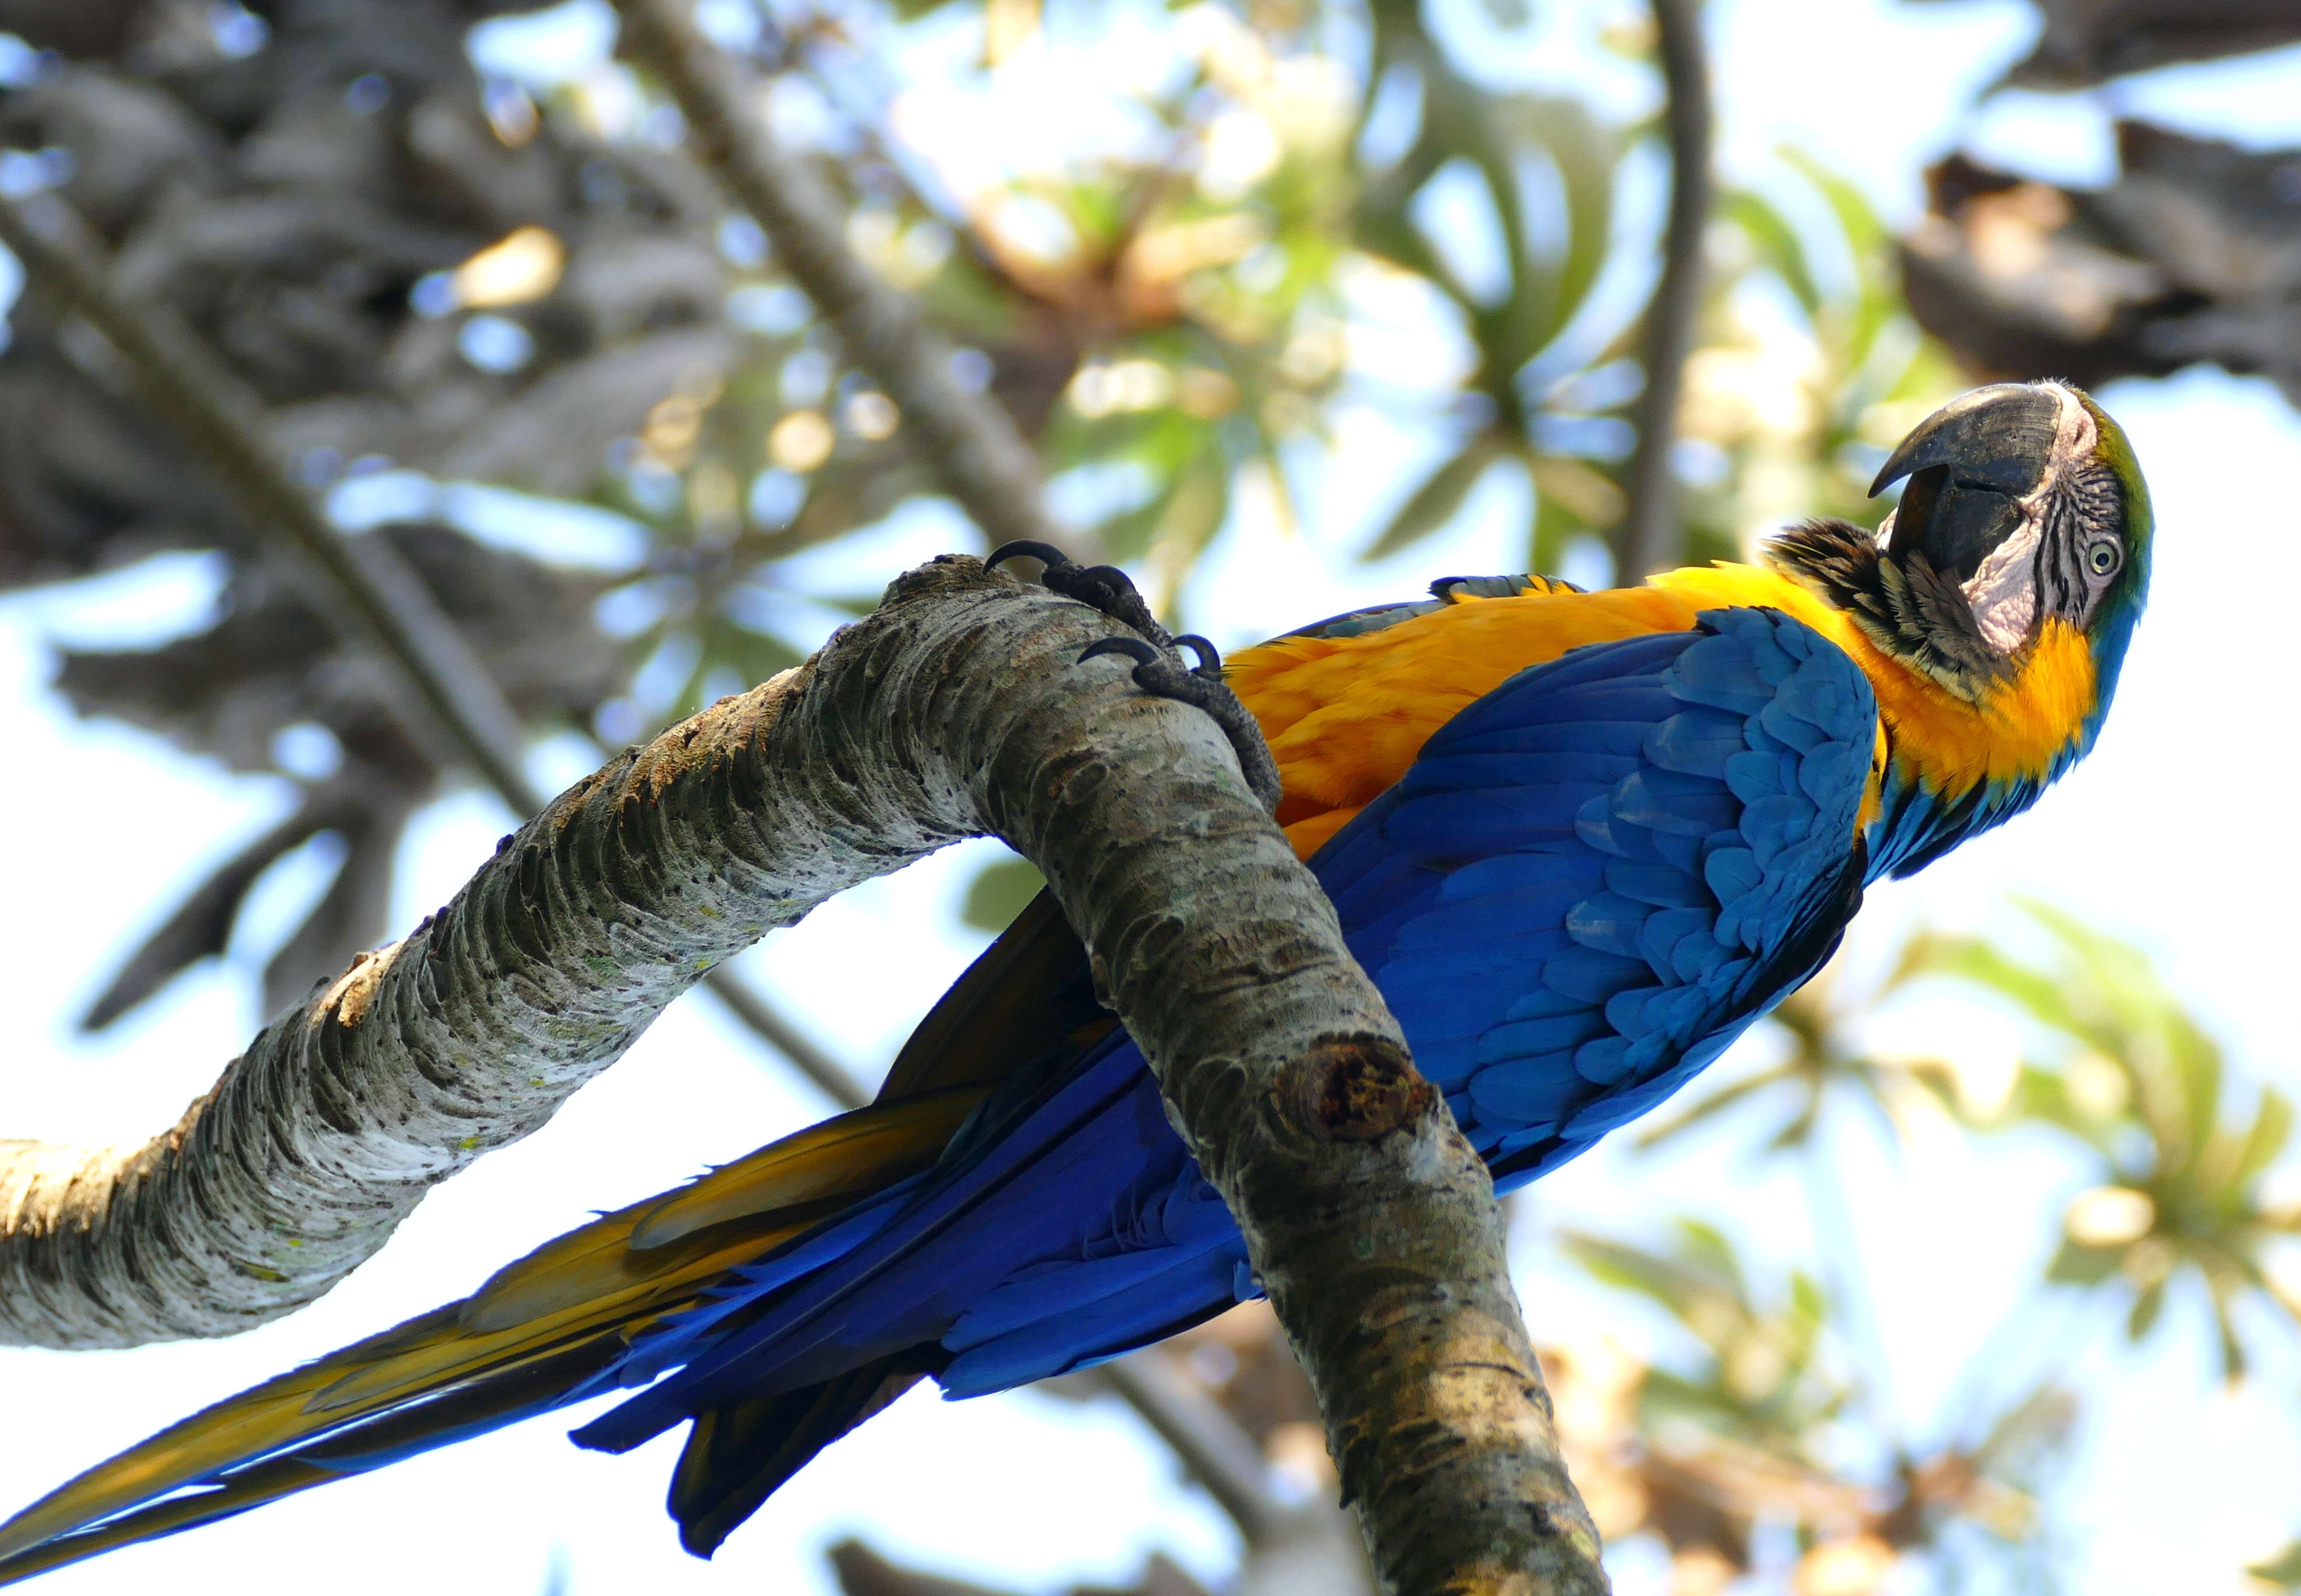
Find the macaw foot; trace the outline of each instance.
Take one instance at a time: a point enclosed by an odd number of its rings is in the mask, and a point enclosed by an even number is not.
[[[1039,558],[1046,566],[1042,581],[1051,590],[1085,605],[1132,629],[1138,636],[1103,639],[1085,648],[1078,661],[1119,653],[1135,660],[1132,681],[1142,692],[1191,705],[1210,716],[1230,742],[1250,788],[1267,810],[1276,811],[1282,791],[1278,769],[1257,722],[1224,679],[1220,653],[1209,640],[1192,633],[1176,639],[1157,622],[1130,579],[1115,566],[1079,566],[1050,544],[1019,540],[1000,546],[984,563],[991,568],[1011,557]],[[1186,667],[1178,656],[1186,648],[1195,656],[1196,664]]]
[[[1137,661],[1132,675],[1134,685],[1145,693],[1189,704],[1209,715],[1231,743],[1250,789],[1267,811],[1276,812],[1282,792],[1279,771],[1257,722],[1223,678],[1220,654],[1209,640],[1192,633],[1175,639],[1176,648],[1189,648],[1199,660],[1195,667],[1184,668],[1168,650],[1158,649],[1142,639],[1120,637],[1100,639],[1082,652],[1079,660],[1121,653]]]
[[[1075,599],[1127,626],[1159,649],[1172,652],[1176,641],[1153,617],[1134,585],[1123,571],[1112,565],[1081,566],[1051,544],[1033,540],[1014,540],[1000,546],[984,560],[985,569],[993,569],[1008,559],[1021,557],[1037,558],[1044,564],[1042,584],[1059,595]]]

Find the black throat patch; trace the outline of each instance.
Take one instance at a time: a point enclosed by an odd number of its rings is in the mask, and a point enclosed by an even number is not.
[[[1887,560],[1872,533],[1843,520],[1818,519],[1790,527],[1770,541],[1762,551],[1768,564],[1847,613],[1876,647],[1969,702],[1978,702],[1991,685],[2010,673],[2013,661],[2000,654],[1983,639],[1965,596],[1953,581],[1937,572],[1920,551],[1912,551],[1900,560]]]

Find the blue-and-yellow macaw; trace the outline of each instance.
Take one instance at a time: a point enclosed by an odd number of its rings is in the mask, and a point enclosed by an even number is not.
[[[1909,484],[1881,534],[1818,520],[1776,538],[1761,564],[1673,571],[1636,588],[1590,593],[1535,577],[1439,581],[1428,600],[1346,614],[1240,654],[1226,674],[1269,745],[1284,789],[1276,816],[1337,907],[1347,939],[1503,1191],[1550,1171],[1675,1090],[1827,958],[1871,880],[1911,872],[2019,811],[2093,746],[2146,591],[2152,523],[2143,478],[2117,424],[2073,387],[2047,383],[1982,388],[1937,413],[1899,447],[1878,480]],[[0,1582],[197,1524],[595,1394],[634,1391],[574,1438],[612,1451],[690,1425],[669,1498],[685,1546],[706,1555],[820,1449],[926,1375],[962,1398],[1079,1368],[1177,1332],[1257,1291],[1238,1230],[1164,1116],[1144,1059],[1092,996],[1084,951],[1044,898],[972,966],[912,1037],[877,1100],[560,1238],[498,1274],[475,1294],[215,1406],[95,1469],[0,1525]]]

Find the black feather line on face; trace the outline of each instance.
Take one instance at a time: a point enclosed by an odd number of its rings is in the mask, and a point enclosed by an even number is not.
[[[2100,594],[2089,584],[2086,559],[2094,534],[2122,525],[2122,489],[2113,471],[2102,463],[2089,461],[2071,472],[2051,494],[2045,506],[2045,526],[2038,554],[2039,589],[2046,612],[2082,627],[2089,621]]]
[[[1844,521],[1822,518],[1789,528],[1766,545],[1764,555],[1769,563],[1848,614],[1880,650],[1920,671],[1958,697],[1977,702],[1991,684],[2011,672],[2013,664],[1983,639],[1962,589],[1914,549],[1900,561],[1889,560],[1870,532]]]
[[[2071,494],[2058,491],[2050,497],[2045,507],[2045,526],[2036,557],[2036,581],[2042,608],[2048,614],[2067,617],[2082,604],[2085,589],[2082,569],[2082,526],[2079,508]]]

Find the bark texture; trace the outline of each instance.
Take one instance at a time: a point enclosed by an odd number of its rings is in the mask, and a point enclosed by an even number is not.
[[[1085,608],[950,556],[899,579],[881,607],[805,665],[717,706],[584,780],[512,837],[448,907],[401,943],[364,957],[304,1009],[272,1027],[172,1132],[126,1153],[13,1143],[0,1150],[0,1336],[54,1346],[115,1345],[241,1329],[314,1298],[377,1247],[431,1183],[537,1125],[707,969],[835,892],[970,834],[1001,834],[1040,866],[1090,949],[1098,986],[1154,1061],[1176,1120],[1244,1228],[1256,1266],[1318,1393],[1346,1497],[1359,1503],[1385,1590],[1416,1592],[1601,1592],[1595,1533],[1560,1465],[1548,1400],[1504,1266],[1502,1225],[1485,1169],[1411,1060],[1379,996],[1346,952],[1331,906],[1251,796],[1218,731],[1196,711],[1139,696],[1117,665],[1073,666],[1080,648],[1116,627]]]

